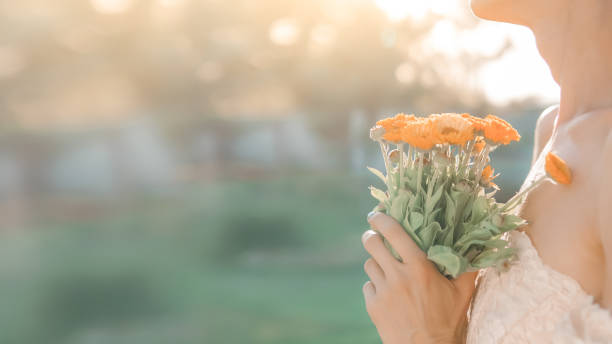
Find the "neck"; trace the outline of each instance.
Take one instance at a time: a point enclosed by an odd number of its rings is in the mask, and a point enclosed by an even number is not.
[[[610,20],[612,5],[603,0],[556,0],[565,5],[559,6],[555,13],[551,12],[535,21],[525,23],[534,33],[540,53],[549,66],[552,74],[561,89],[561,99],[558,119],[555,126],[568,121],[579,115],[599,109],[612,106],[612,39],[612,24]]]

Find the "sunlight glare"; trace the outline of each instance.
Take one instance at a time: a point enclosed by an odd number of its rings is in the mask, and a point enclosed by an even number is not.
[[[535,44],[535,39],[529,30],[523,27],[508,25],[504,25],[505,31],[513,41],[513,48],[500,58],[485,64],[477,73],[478,84],[485,92],[490,101],[498,105],[507,105],[510,101],[521,99],[525,97],[535,96],[541,101],[549,104],[558,103],[560,91],[559,87],[555,82],[545,61],[540,57]]]
[[[415,19],[420,19],[426,16],[430,10],[428,1],[416,0],[375,0],[375,4],[393,21],[398,21],[404,19],[409,16]]]
[[[407,19],[419,21],[431,14],[442,15],[424,40],[422,54],[412,57],[418,59],[437,54],[443,54],[457,59],[464,55],[481,55],[493,57],[510,41],[514,46],[501,58],[490,61],[474,71],[474,84],[485,92],[490,101],[498,105],[504,105],[511,101],[530,96],[534,96],[543,101],[552,103],[558,101],[559,89],[552,79],[548,68],[537,52],[532,35],[523,28],[505,24],[486,22],[482,21],[475,27],[465,30],[456,25],[456,18],[461,19],[467,9],[467,1],[459,0],[373,0],[377,7],[383,11],[390,21],[400,21]],[[407,63],[402,63],[395,69],[395,78],[401,84],[409,84],[414,82],[416,75]],[[426,83],[432,80],[426,73],[419,76],[420,81]]]
[[[459,12],[460,6],[460,2],[453,0],[374,0],[374,2],[387,16],[391,21],[400,21],[409,17],[414,20],[421,20],[429,14],[431,13],[443,15],[450,15]]]
[[[294,44],[297,40],[300,34],[300,29],[298,25],[294,19],[290,18],[284,18],[276,21],[270,26],[269,33],[269,37],[272,42],[278,45],[286,46]]]

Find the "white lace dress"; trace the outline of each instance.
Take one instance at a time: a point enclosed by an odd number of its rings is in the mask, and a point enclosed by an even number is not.
[[[499,273],[494,267],[480,271],[478,279],[478,287],[469,312],[469,321],[467,337],[467,344],[513,343],[612,343],[612,318],[609,312],[593,302],[593,297],[587,294],[574,279],[555,270],[544,264],[539,257],[528,236],[522,232],[514,231],[509,234],[510,244],[518,249],[517,258],[509,264],[509,270]]]

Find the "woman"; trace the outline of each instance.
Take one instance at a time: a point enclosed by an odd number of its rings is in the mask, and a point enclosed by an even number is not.
[[[384,343],[553,343],[612,342],[612,237],[612,19],[612,0],[471,0],[472,11],[481,18],[527,26],[533,31],[541,54],[549,66],[555,80],[561,87],[561,105],[546,110],[538,119],[532,167],[524,186],[543,173],[543,159],[547,152],[553,151],[564,159],[572,169],[575,178],[569,187],[545,182],[530,192],[519,212],[530,224],[509,236],[510,243],[518,249],[517,258],[504,273],[491,268],[481,271],[475,288],[476,273],[467,273],[452,281],[445,279],[434,267],[395,220],[379,212],[368,216],[369,225],[388,239],[403,259],[404,263],[397,262],[386,249],[380,236],[370,229],[362,237],[364,246],[371,256],[364,267],[370,279],[363,287],[367,310]]]

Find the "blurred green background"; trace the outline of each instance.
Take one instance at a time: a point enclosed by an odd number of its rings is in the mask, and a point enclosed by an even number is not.
[[[61,0],[51,2],[23,0],[0,2],[0,322],[0,343],[377,343],[379,338],[365,311],[360,288],[367,279],[361,268],[367,256],[359,243],[368,211],[375,205],[366,187],[377,180],[366,173],[366,165],[383,168],[377,145],[368,141],[368,129],[376,120],[400,111],[409,113],[458,112],[501,115],[524,135],[521,142],[494,152],[493,165],[500,173],[501,201],[516,191],[528,169],[536,115],[550,103],[554,86],[546,70],[513,63],[498,65],[508,55],[537,60],[537,53],[524,32],[517,34],[474,19],[464,1],[276,0]],[[551,90],[527,97],[520,95],[532,85],[548,84]],[[499,98],[504,89],[519,97]],[[501,89],[485,87],[490,80]]]

